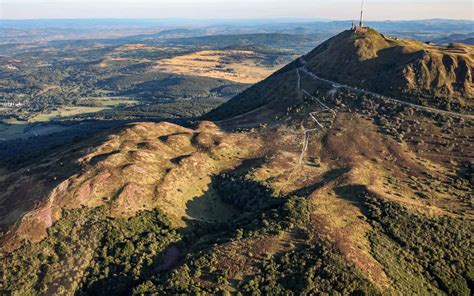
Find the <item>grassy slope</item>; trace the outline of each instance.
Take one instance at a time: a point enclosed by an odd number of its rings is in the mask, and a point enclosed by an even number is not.
[[[474,63],[473,49],[467,45],[458,45],[448,48],[435,47],[416,41],[395,39],[382,35],[374,30],[364,34],[355,34],[351,31],[344,31],[325,42],[303,57],[311,71],[322,77],[342,83],[367,89],[372,91],[421,104],[429,105],[443,109],[454,108],[469,110],[473,108],[474,89],[471,70]],[[265,105],[274,100],[278,102],[289,98],[294,87],[292,80],[295,76],[289,72],[300,65],[298,61],[291,63],[262,82],[255,85],[209,113],[207,118],[215,120],[221,120],[245,113]]]
[[[472,74],[469,69],[473,67],[474,59],[472,46],[460,45],[446,48],[429,45],[416,41],[395,39],[381,34],[374,30],[370,30],[366,33],[354,33],[350,31],[346,31],[330,39],[305,56],[309,68],[315,73],[325,78],[350,85],[361,87],[384,94],[414,100],[417,96],[426,97],[431,104],[438,104],[437,100],[457,99],[463,104],[471,104],[474,97],[474,87],[472,83]]]

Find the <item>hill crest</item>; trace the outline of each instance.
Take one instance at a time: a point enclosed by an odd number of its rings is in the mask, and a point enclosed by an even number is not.
[[[412,40],[404,40],[384,35],[370,28],[367,33],[358,33],[348,30],[337,35],[323,43],[305,56],[308,68],[317,75],[341,83],[370,90],[416,103],[426,100],[429,105],[442,106],[450,102],[454,104],[472,106],[472,100],[474,96],[473,76],[472,71],[474,64],[474,49],[471,45],[459,44],[452,44],[447,47],[424,43]]]

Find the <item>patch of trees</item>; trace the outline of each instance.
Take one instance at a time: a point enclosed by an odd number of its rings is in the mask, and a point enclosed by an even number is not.
[[[193,98],[216,97],[229,97],[235,95],[245,89],[248,85],[227,81],[227,80],[204,77],[171,74],[152,72],[133,75],[128,75],[110,78],[99,83],[102,87],[114,91],[119,95],[124,95],[138,97],[149,100],[158,100],[164,98]]]
[[[247,34],[225,35],[205,36],[181,38],[167,40],[166,43],[170,45],[191,46],[204,46],[214,48],[252,50],[261,51],[265,53],[277,51],[281,53],[284,50],[292,50],[302,54],[313,48],[315,40],[313,36],[293,34],[269,33],[262,33],[258,34]],[[322,38],[318,36],[318,41]]]
[[[407,210],[397,203],[385,201],[369,195],[365,195],[365,204],[368,210],[368,218],[374,229],[374,233],[369,237],[376,247],[382,247],[386,238],[391,240],[386,254],[399,254],[397,260],[404,263],[404,267],[412,274],[419,275],[436,288],[450,295],[472,295],[474,280],[474,258],[472,254],[473,226],[472,221],[459,218],[445,217],[427,217],[421,214],[416,214]],[[407,286],[405,280],[399,277],[400,272],[396,271],[389,275],[401,286]],[[374,252],[375,257],[390,270],[390,258],[382,257],[380,253]],[[422,283],[414,283],[416,287]],[[410,278],[414,280],[415,276]]]
[[[0,295],[62,294],[66,291],[75,291],[79,295],[106,295],[111,293],[115,295],[128,295],[133,287],[135,282],[142,281],[155,264],[159,253],[172,242],[179,240],[179,235],[171,228],[167,221],[158,210],[140,212],[137,216],[127,219],[114,219],[109,217],[106,209],[103,207],[94,209],[84,208],[63,211],[63,217],[48,230],[48,237],[39,243],[25,245],[21,248],[0,260]]]
[[[153,274],[159,259],[159,255],[166,247],[180,238],[178,234],[163,217],[158,210],[140,212],[138,215],[127,220],[119,219],[108,220],[103,229],[104,233],[100,247],[96,249],[95,256],[88,268],[82,282],[78,295],[128,295],[136,282],[142,280],[149,274]]]
[[[149,293],[166,294],[218,294],[229,295],[231,290],[236,291],[238,295],[287,295],[340,293],[344,295],[377,295],[378,291],[359,271],[347,265],[341,257],[323,243],[318,237],[314,237],[305,227],[309,221],[310,211],[309,203],[305,198],[297,197],[288,197],[283,203],[273,204],[272,208],[262,211],[254,217],[249,216],[245,219],[241,219],[238,226],[229,231],[235,231],[235,236],[229,240],[238,241],[245,241],[251,239],[258,239],[270,234],[274,235],[284,231],[302,232],[308,242],[288,252],[273,255],[269,254],[262,258],[252,257],[252,265],[258,269],[258,273],[240,280],[231,277],[228,270],[222,267],[220,261],[225,259],[219,256],[217,251],[211,247],[204,249],[204,254],[190,253],[184,265],[172,271],[166,276],[154,276],[134,287],[134,294],[141,295]]]
[[[65,211],[62,218],[48,231],[49,237],[37,244],[28,244],[0,261],[0,293],[52,293],[76,290],[77,295],[226,294],[233,290],[243,294],[264,295],[325,294],[337,293],[345,295],[376,295],[381,293],[362,272],[347,263],[311,226],[312,203],[303,196],[277,196],[267,187],[251,178],[252,168],[242,167],[215,177],[212,184],[222,199],[242,210],[239,217],[224,223],[214,223],[196,221],[187,228],[179,231],[173,229],[159,210],[144,211],[129,219],[111,219],[105,208],[90,209],[86,208]],[[410,212],[398,204],[382,200],[359,188],[349,188],[345,192],[358,194],[356,200],[373,229],[369,236],[374,257],[381,263],[397,291],[441,292],[451,295],[470,295],[473,281],[473,259],[471,254],[472,222],[456,218],[440,217],[428,217]],[[237,280],[222,262],[225,258],[221,256],[224,246],[234,242],[241,246],[272,236],[280,237],[294,235],[288,250],[255,256],[245,252],[241,256],[248,256],[245,267],[255,268],[258,272]],[[179,264],[159,269],[171,245],[177,245],[182,253]]]
[[[130,120],[134,119],[139,120],[156,120],[189,119],[197,118],[225,102],[225,100],[220,98],[201,98],[203,99],[189,100],[180,99],[150,104],[146,104],[121,108],[88,114],[79,115],[69,118],[74,121],[91,120]]]
[[[218,190],[219,194],[225,202],[232,204],[242,210],[249,211],[257,211],[263,208],[276,199],[273,195],[273,191],[260,183],[253,181],[248,175],[236,175],[223,173],[215,178],[214,186]]]

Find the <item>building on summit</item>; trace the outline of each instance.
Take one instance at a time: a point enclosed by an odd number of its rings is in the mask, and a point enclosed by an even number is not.
[[[362,0],[361,9],[359,25],[355,25],[353,22],[352,25],[351,30],[357,33],[365,33],[368,31],[368,27],[364,26],[363,18],[363,14],[364,0]]]

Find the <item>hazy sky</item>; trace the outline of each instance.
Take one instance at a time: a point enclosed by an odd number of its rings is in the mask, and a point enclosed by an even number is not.
[[[200,19],[204,18],[221,19],[282,18],[357,19],[361,0],[201,0],[90,0],[0,0],[0,19],[71,18],[193,18]],[[367,20],[445,18],[474,20],[474,0],[365,0],[365,14]]]

